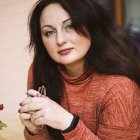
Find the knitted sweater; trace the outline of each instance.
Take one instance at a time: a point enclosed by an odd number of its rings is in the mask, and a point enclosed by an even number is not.
[[[64,97],[61,102],[61,105],[67,110],[72,113],[80,116],[80,120],[76,128],[70,132],[63,134],[65,140],[140,140],[140,89],[135,82],[126,77],[122,76],[113,75],[109,76],[105,75],[97,74],[92,75],[86,79],[79,81],[79,77],[74,78],[70,77],[65,74],[63,74],[65,88]],[[38,134],[33,136],[29,134],[25,128],[25,136],[26,140],[51,140],[47,131],[47,128],[43,128]],[[28,79],[28,89],[32,87],[32,79],[33,81],[32,72],[30,68]]]

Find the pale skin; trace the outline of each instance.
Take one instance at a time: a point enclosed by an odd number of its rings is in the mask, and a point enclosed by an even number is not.
[[[38,133],[39,129],[38,131],[37,125],[48,125],[54,128],[56,128],[60,130],[63,130],[67,128],[70,124],[73,118],[73,115],[64,109],[59,105],[58,104],[47,97],[36,97],[38,93],[37,91],[31,89],[31,90],[28,91],[29,94],[33,96],[34,97],[28,97],[21,102],[21,106],[22,106],[20,109],[20,117],[22,121],[31,133],[35,134]],[[33,113],[30,113],[31,112]]]
[[[89,49],[91,43],[89,39],[83,36],[78,34],[74,29],[72,25],[72,22],[68,13],[57,3],[53,3],[44,8],[41,15],[40,20],[40,24],[42,40],[47,51],[51,58],[58,63],[62,64],[66,68],[67,72],[73,76],[77,76],[80,75],[83,70],[84,62],[84,57]],[[39,130],[37,129],[37,125],[47,125],[54,128],[61,130],[64,130],[69,127],[73,118],[73,115],[58,104],[47,97],[37,97],[38,92],[32,89],[31,89],[27,92],[34,97],[28,97],[24,99],[21,103],[21,107],[19,111],[20,113],[20,117],[22,121],[29,131],[34,134],[37,134]]]

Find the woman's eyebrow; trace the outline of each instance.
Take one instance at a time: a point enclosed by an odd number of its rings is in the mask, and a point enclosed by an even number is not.
[[[72,19],[69,18],[67,19],[62,22],[63,24],[68,21]]]
[[[41,27],[43,28],[42,29],[46,27],[53,28],[53,26],[51,25],[45,25]],[[65,20],[61,23],[63,24],[72,19],[69,18]]]
[[[51,25],[45,25],[41,27],[43,28],[42,29],[46,27],[53,28],[53,26]]]

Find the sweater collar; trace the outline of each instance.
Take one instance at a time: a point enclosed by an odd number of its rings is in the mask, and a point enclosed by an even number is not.
[[[60,71],[61,74],[63,79],[64,79],[64,81],[70,84],[76,85],[84,83],[87,81],[88,81],[92,78],[91,77],[92,74],[86,72],[86,69],[77,76],[73,76],[67,73],[64,69],[59,67]]]

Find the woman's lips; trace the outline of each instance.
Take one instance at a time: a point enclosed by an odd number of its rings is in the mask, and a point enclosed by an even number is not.
[[[65,48],[67,49],[63,49],[58,52],[58,53],[62,55],[66,55],[70,53],[73,48]]]

